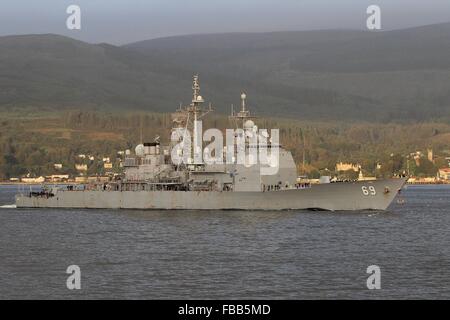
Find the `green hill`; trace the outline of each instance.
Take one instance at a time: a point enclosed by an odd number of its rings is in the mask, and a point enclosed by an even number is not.
[[[343,30],[259,33],[237,33],[181,36],[148,40],[119,47],[106,44],[90,44],[57,35],[33,35],[0,37],[0,109],[5,110],[20,110],[25,107],[43,110],[77,109],[171,111],[182,101],[187,102],[190,97],[192,73],[200,73],[203,94],[222,113],[228,112],[232,103],[238,104],[239,94],[243,89],[248,93],[249,103],[258,114],[321,120],[367,120],[372,121],[450,119],[450,23],[394,31],[378,32]]]

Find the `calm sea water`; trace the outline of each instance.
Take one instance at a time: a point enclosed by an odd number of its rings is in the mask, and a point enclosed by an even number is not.
[[[396,203],[386,212],[372,212],[338,213],[298,211],[280,212],[214,212],[176,211],[17,209],[4,207],[13,203],[17,187],[1,186],[0,192],[0,298],[7,299],[25,298],[56,299],[124,298],[137,299],[200,298],[235,299],[308,299],[355,298],[359,299],[402,298],[450,298],[450,186],[410,186],[402,193],[406,203],[402,205]],[[67,290],[66,285],[66,268],[73,263],[81,267],[81,290]],[[381,290],[368,290],[366,285],[368,265],[378,265],[381,269]]]

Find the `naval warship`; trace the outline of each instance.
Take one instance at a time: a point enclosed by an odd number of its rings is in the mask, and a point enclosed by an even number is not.
[[[255,119],[246,104],[246,94],[241,94],[241,106],[238,112],[232,111],[230,118],[234,124],[233,139],[232,145],[223,147],[223,155],[227,155],[227,161],[220,161],[222,157],[216,157],[216,161],[202,161],[202,150],[196,150],[195,138],[198,137],[198,126],[199,120],[212,110],[211,105],[207,108],[203,107],[204,100],[200,93],[199,77],[194,75],[192,102],[186,106],[182,106],[173,113],[170,143],[162,145],[157,137],[153,142],[140,144],[133,151],[127,150],[123,163],[124,171],[122,175],[112,181],[86,184],[85,185],[44,187],[40,192],[23,193],[16,195],[16,207],[21,208],[91,208],[136,209],[205,210],[283,210],[302,209],[338,211],[343,210],[386,210],[393,201],[405,183],[406,178],[397,178],[369,181],[342,182],[311,184],[297,182],[297,168],[291,153],[280,144],[268,137],[267,132],[263,137],[255,124]],[[246,152],[252,150],[264,150],[271,155],[276,154],[276,158],[269,156],[269,161],[249,164],[246,156],[243,161],[238,161],[240,151]],[[185,135],[193,127],[194,146],[187,146],[193,152],[184,157]],[[254,144],[254,136],[265,138],[266,144]],[[239,138],[242,148],[234,147]]]

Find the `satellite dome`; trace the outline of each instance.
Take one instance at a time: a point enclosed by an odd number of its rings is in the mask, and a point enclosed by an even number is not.
[[[199,95],[198,97],[197,95],[197,101],[203,101],[203,97]]]
[[[251,120],[247,120],[246,122],[245,120],[244,127],[246,129],[253,129],[253,128],[255,125],[253,121]]]
[[[241,94],[241,98],[242,100],[246,99],[246,94],[244,93]]]
[[[145,148],[143,144],[140,144],[136,146],[135,150],[135,154],[139,156],[143,156],[145,153]]]

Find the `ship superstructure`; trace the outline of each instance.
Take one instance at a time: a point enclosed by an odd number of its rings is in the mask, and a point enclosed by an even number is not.
[[[190,105],[179,108],[172,116],[171,140],[169,145],[161,145],[158,139],[153,142],[141,144],[137,146],[133,155],[127,155],[124,162],[125,173],[123,179],[113,185],[113,190],[126,191],[141,190],[152,191],[156,190],[211,191],[258,191],[291,189],[296,187],[296,166],[291,154],[278,145],[279,163],[277,173],[273,175],[261,175],[261,165],[257,164],[249,165],[244,162],[238,165],[238,148],[234,145],[233,163],[227,163],[226,158],[227,147],[223,147],[221,160],[209,165],[203,161],[203,148],[195,147],[199,144],[196,141],[200,134],[198,124],[199,120],[212,111],[211,105],[206,109],[201,106],[205,102],[200,94],[200,87],[197,75],[193,82],[193,98]],[[244,139],[245,153],[248,154],[250,148],[258,148],[257,144],[251,144],[248,134],[256,134],[257,129],[248,110],[245,106],[246,95],[241,93],[241,110],[237,113],[233,113],[230,117],[234,122],[236,131],[234,139]],[[187,139],[185,132],[192,132],[192,143],[190,156],[185,158],[185,162],[178,164],[173,164],[173,148]],[[268,154],[275,147],[268,140]]]

